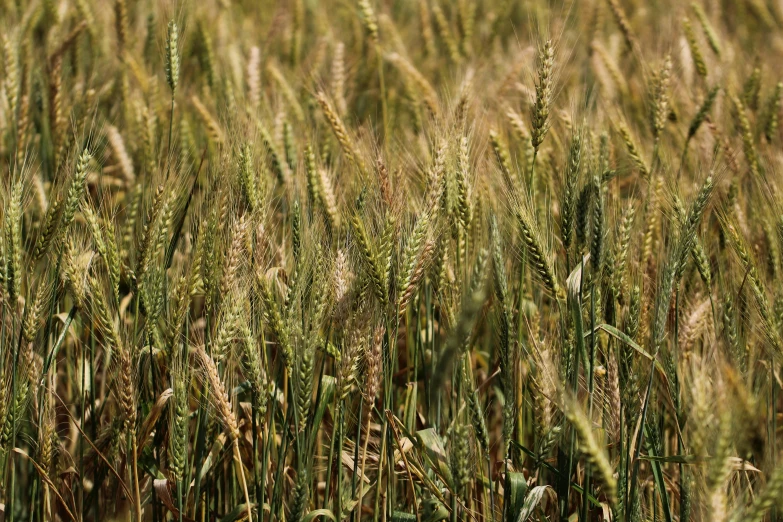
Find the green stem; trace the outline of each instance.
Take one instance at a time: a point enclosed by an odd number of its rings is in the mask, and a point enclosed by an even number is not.
[[[354,453],[354,469],[359,462],[359,450],[361,439],[361,432],[364,400],[360,400],[359,403],[358,417],[355,448]],[[352,498],[356,498],[356,489],[357,473],[352,473]],[[356,522],[356,510],[354,510],[352,514],[352,521]],[[357,503],[357,507],[361,512],[361,507]]]
[[[325,477],[325,485],[323,502],[322,507],[326,510],[331,491],[332,475],[333,462],[335,453],[335,447],[337,435],[339,428],[338,422],[333,422],[329,453]],[[340,400],[338,396],[336,399],[337,407],[332,411],[336,411],[340,408],[339,404]]]
[[[167,168],[166,173],[165,180],[168,181],[169,176],[171,168],[172,158],[173,145],[172,143],[173,127],[174,109],[175,105],[174,98],[174,94],[172,91],[170,106],[170,116],[168,136]]]

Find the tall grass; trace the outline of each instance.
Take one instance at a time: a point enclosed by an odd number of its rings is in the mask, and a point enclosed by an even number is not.
[[[659,1],[304,1],[0,0],[0,521],[349,521],[434,522],[778,520],[783,501],[783,466],[779,442],[783,351],[783,210],[780,117],[783,10],[769,0]]]

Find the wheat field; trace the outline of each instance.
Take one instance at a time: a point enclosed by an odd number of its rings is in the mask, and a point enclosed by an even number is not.
[[[405,0],[0,0],[0,521],[279,522],[783,521],[783,453],[777,441],[783,409],[783,138],[779,123],[783,90],[783,4],[773,0]]]

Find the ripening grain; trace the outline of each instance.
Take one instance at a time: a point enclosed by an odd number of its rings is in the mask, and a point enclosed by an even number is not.
[[[782,372],[783,349],[783,161],[781,129],[783,12],[776,1],[505,0],[289,0],[278,2],[239,0],[0,0],[0,521],[257,522],[408,522],[777,521],[783,514]]]

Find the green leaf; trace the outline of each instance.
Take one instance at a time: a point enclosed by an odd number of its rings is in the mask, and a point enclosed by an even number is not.
[[[415,522],[417,519],[416,515],[414,514],[401,511],[394,511],[391,518],[392,522]]]
[[[694,455],[674,455],[666,456],[642,455],[638,459],[663,463],[671,463],[687,465],[696,464],[706,462],[711,459],[706,457],[702,457]]]
[[[443,520],[447,520],[449,517],[449,512],[442,503],[434,499],[425,499],[422,503],[422,522],[439,522]]]
[[[435,430],[431,428],[427,428],[416,432],[416,437],[418,441],[425,450],[425,456],[433,469],[444,482],[452,489],[453,479],[451,474],[450,467],[442,441],[440,437]]]
[[[602,330],[611,335],[620,341],[626,344],[638,352],[649,360],[654,359],[651,355],[626,334],[613,326],[608,324],[601,324],[596,326],[594,332]],[[583,337],[588,337],[592,333],[586,332]]]
[[[505,496],[504,503],[506,507],[506,520],[512,521],[517,517],[513,514],[521,513],[524,508],[526,498],[528,491],[526,479],[523,473],[515,472],[507,472],[505,482]]]
[[[654,357],[645,350],[626,334],[613,326],[608,324],[601,324],[596,326],[594,332],[601,330],[614,337],[619,341],[624,343],[636,351],[649,360],[653,361]],[[656,369],[666,378],[665,370],[659,361],[655,360]],[[589,332],[584,334],[585,338],[592,334]]]
[[[672,522],[672,517],[668,500],[668,495],[665,486],[663,474],[661,467],[661,462],[656,460],[650,460],[655,483],[661,497],[661,504],[663,508],[664,517],[666,522]],[[655,456],[655,450],[652,444],[648,444],[648,452],[650,456]],[[650,435],[646,423],[644,428],[647,440],[650,441]]]
[[[326,410],[332,403],[336,388],[336,381],[335,377],[327,375],[323,375],[321,383],[321,396],[313,416],[311,430],[312,435],[311,446],[315,443],[315,435],[318,431]]]
[[[575,332],[574,334],[577,345],[577,352],[582,358],[586,368],[587,366],[587,355],[584,341],[585,337],[583,327],[581,304],[582,268],[589,258],[589,254],[584,256],[583,261],[572,271],[567,280],[567,301],[574,325]]]

